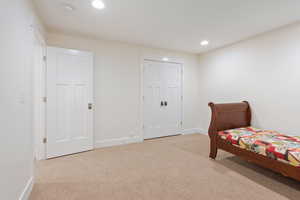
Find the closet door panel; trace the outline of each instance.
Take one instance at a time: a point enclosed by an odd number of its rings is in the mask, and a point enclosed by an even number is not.
[[[147,60],[144,64],[144,120],[144,138],[146,139],[158,137],[162,136],[162,131],[164,123],[163,121],[163,117],[161,114],[161,102],[163,90],[162,74],[161,67],[159,63],[154,63]]]

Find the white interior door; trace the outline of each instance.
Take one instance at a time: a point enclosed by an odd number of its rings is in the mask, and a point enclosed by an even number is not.
[[[145,60],[144,65],[144,139],[160,137],[181,134],[182,118],[182,64],[153,61]]]
[[[55,157],[89,150],[93,149],[93,111],[92,107],[93,99],[93,54],[89,52],[49,47],[47,49],[47,158]]]

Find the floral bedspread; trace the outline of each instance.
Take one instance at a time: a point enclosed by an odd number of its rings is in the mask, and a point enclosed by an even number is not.
[[[227,140],[232,144],[244,149],[263,155],[276,160],[287,163],[296,167],[300,167],[300,136],[293,136],[287,135],[274,131],[265,130],[259,129],[252,127],[245,127],[247,128],[230,129],[232,130],[221,131],[218,133],[221,138]]]

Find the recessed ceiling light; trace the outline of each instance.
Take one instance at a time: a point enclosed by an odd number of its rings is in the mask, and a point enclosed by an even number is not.
[[[68,4],[63,4],[63,8],[67,11],[74,11],[75,9],[72,5]]]
[[[92,6],[95,8],[100,10],[105,8],[105,3],[104,5],[103,1],[99,0],[93,0],[92,2]]]
[[[165,57],[161,59],[164,61],[169,61],[169,58]]]
[[[209,42],[208,40],[205,40],[201,41],[200,45],[201,43],[201,46],[206,46],[210,43]]]

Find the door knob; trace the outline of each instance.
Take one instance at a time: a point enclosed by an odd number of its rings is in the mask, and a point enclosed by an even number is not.
[[[167,106],[168,104],[167,100],[166,102],[165,100],[164,105]]]
[[[91,110],[92,110],[93,104],[91,103],[88,104],[88,109]]]
[[[164,102],[162,100],[160,104],[162,106],[164,106]]]

